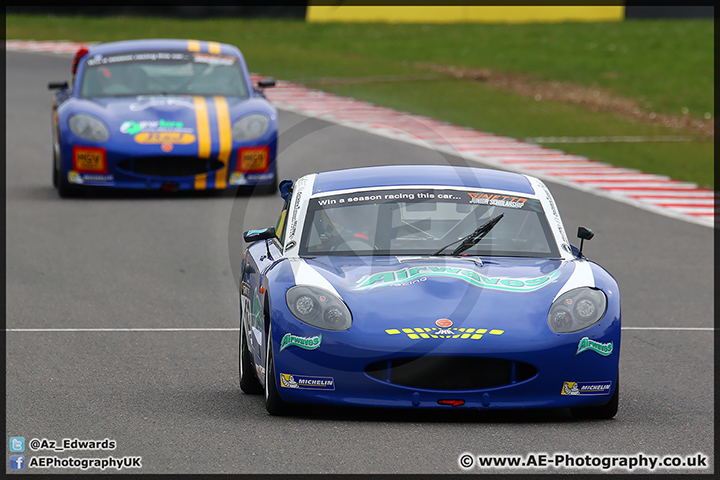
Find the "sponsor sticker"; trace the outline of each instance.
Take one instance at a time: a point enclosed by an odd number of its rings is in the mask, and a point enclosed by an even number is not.
[[[161,120],[145,120],[137,122],[135,121],[124,121],[120,127],[120,132],[127,134],[134,135],[141,132],[177,132],[190,133],[194,131],[193,129],[184,127],[183,122],[160,119]]]
[[[135,53],[124,54],[105,56],[97,55],[87,60],[87,66],[92,67],[103,65],[128,62],[147,61],[188,60],[189,58],[188,54],[177,52],[139,52]]]
[[[238,156],[237,171],[242,172],[261,172],[267,170],[269,162],[269,146],[263,146],[261,147],[256,147],[240,148],[238,151]]]
[[[409,338],[414,340],[421,339],[463,339],[478,340],[487,334],[499,336],[503,334],[505,330],[478,328],[452,328],[448,327],[419,327],[395,329],[386,329],[385,332],[389,335],[399,335],[404,334]],[[439,321],[448,319],[440,319]]]
[[[190,133],[178,132],[140,132],[142,133],[135,134],[133,138],[136,143],[143,144],[180,144],[180,145],[193,143],[196,139],[195,135]]]
[[[601,355],[606,356],[610,355],[613,351],[613,341],[606,343],[602,343],[589,339],[589,337],[584,337],[579,341],[577,349],[576,354],[577,355],[587,350],[593,351]]]
[[[229,180],[229,185],[245,185],[249,183],[258,183],[269,182],[273,179],[274,175],[272,172],[255,174],[251,173],[244,174],[245,173],[237,172],[238,171],[231,173]]]
[[[467,192],[471,198],[469,203],[514,208],[518,209],[524,206],[528,199],[526,198],[505,195],[484,193],[477,193]]]
[[[70,170],[67,175],[68,181],[69,183],[78,184],[82,184],[84,183],[81,175],[77,172],[73,170]]]
[[[73,170],[79,173],[89,173],[106,174],[108,171],[106,157],[106,151],[104,148],[96,147],[87,147],[73,146]]]
[[[284,335],[281,341],[280,352],[281,352],[286,348],[290,346],[296,346],[308,350],[313,350],[318,348],[321,344],[322,338],[322,334],[317,335],[312,337],[301,337],[288,333]]]
[[[556,270],[546,275],[533,278],[517,278],[487,277],[478,273],[474,270],[469,269],[434,266],[418,266],[420,267],[405,268],[400,270],[381,272],[361,277],[356,283],[354,290],[369,290],[379,287],[391,286],[404,284],[423,277],[438,277],[453,278],[464,281],[478,287],[488,288],[512,292],[529,292],[537,290],[556,281],[560,275],[560,271]]]
[[[561,391],[561,395],[577,395],[581,396],[592,395],[609,395],[612,384],[612,381],[604,381],[600,382],[564,382]]]
[[[214,55],[203,53],[193,53],[193,59],[195,63],[203,63],[211,65],[230,65],[235,64],[236,58],[232,56],[222,55]]]
[[[110,183],[114,181],[113,175],[107,174],[109,175],[89,174],[80,174],[81,180],[82,181],[78,183]]]
[[[274,175],[271,171],[267,173],[256,173],[258,174],[249,173],[245,175],[246,179],[251,182],[268,182],[272,180]]]
[[[159,107],[172,107],[176,106],[194,109],[194,104],[191,96],[187,95],[175,96],[143,96],[145,95],[136,97],[136,103],[129,104],[129,109],[132,111],[141,111],[148,108]]]
[[[284,388],[300,389],[317,390],[335,390],[334,379],[333,377],[323,377],[280,373],[280,385]]]
[[[239,172],[234,172],[230,175],[229,182],[232,185],[243,185],[248,183],[246,177],[245,179],[245,175]]]

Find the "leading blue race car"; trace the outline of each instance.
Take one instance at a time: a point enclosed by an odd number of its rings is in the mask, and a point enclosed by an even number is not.
[[[555,201],[544,183],[531,176],[495,170],[435,165],[370,167],[318,173],[279,183],[284,204],[276,226],[244,233],[248,246],[243,257],[240,298],[239,377],[244,393],[265,393],[266,409],[272,414],[285,414],[304,404],[423,408],[515,409],[569,407],[575,416],[586,418],[611,418],[617,413],[621,324],[619,285],[608,272],[582,255],[583,241],[593,237],[591,229],[579,227],[580,249],[569,244]]]
[[[220,190],[235,186],[272,193],[277,189],[277,111],[263,95],[262,88],[276,85],[273,79],[262,80],[254,88],[244,59],[237,47],[216,42],[172,39],[154,39],[112,42],[80,49],[74,58],[71,83],[57,82],[47,85],[55,91],[52,108],[53,154],[53,183],[62,197],[93,189],[108,188],[175,191],[180,190]]]

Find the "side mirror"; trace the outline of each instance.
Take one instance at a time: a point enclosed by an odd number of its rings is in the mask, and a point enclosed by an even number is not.
[[[68,88],[68,83],[69,82],[66,81],[62,82],[52,82],[48,83],[48,89],[52,90],[53,89],[63,89]]]
[[[280,192],[281,198],[287,202],[289,202],[292,195],[293,189],[293,181],[288,179],[280,181],[278,187]]]
[[[249,243],[261,240],[265,240],[270,239],[276,237],[276,232],[274,227],[269,227],[264,229],[258,230],[250,230],[245,232],[243,236],[244,240]]]
[[[258,81],[258,87],[263,88],[268,87],[272,87],[276,86],[276,80],[273,78],[269,78],[262,80]]]
[[[577,237],[581,239],[581,243],[579,251],[580,257],[582,254],[583,244],[584,240],[589,240],[593,238],[594,234],[592,230],[583,226],[579,226],[577,233]]]

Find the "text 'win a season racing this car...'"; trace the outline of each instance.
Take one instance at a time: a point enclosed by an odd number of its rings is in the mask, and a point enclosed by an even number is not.
[[[63,82],[49,83],[48,88],[55,90],[52,107],[53,154],[53,183],[61,196],[102,188],[112,188],[173,191],[182,190],[216,190],[236,186],[252,187],[270,193],[276,192],[277,111],[263,95],[262,88],[276,85],[274,79],[266,79],[253,86],[242,53],[234,46],[215,42],[172,39],[153,39],[112,42],[80,49],[74,59],[71,83]]]
[[[279,183],[284,204],[276,226],[244,233],[248,245],[243,258],[240,297],[239,375],[241,389],[247,393],[264,393],[267,411],[281,415],[302,404],[424,408],[512,409],[569,407],[580,418],[611,418],[617,413],[621,314],[618,284],[608,272],[582,255],[583,242],[594,236],[590,229],[579,227],[580,249],[569,244],[555,201],[546,186],[535,177],[498,170],[437,166],[380,166],[325,172]]]

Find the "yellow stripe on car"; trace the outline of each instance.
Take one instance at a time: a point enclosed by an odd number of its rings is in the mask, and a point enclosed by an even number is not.
[[[217,120],[219,135],[219,149],[218,158],[223,164],[222,168],[216,172],[215,188],[226,188],[227,182],[227,173],[232,147],[232,135],[229,110],[226,97],[220,96],[214,96],[213,99],[214,100],[217,114]]]
[[[210,130],[207,106],[205,98],[200,96],[194,96],[193,100],[195,108],[198,142],[198,158],[210,158],[211,146]],[[202,190],[206,189],[207,185],[207,173],[195,175],[195,189]]]
[[[208,49],[209,53],[216,54],[220,54],[221,52],[221,47],[220,43],[216,42],[208,42]]]
[[[187,47],[189,52],[200,52],[200,41],[196,40],[188,40],[188,45]]]

